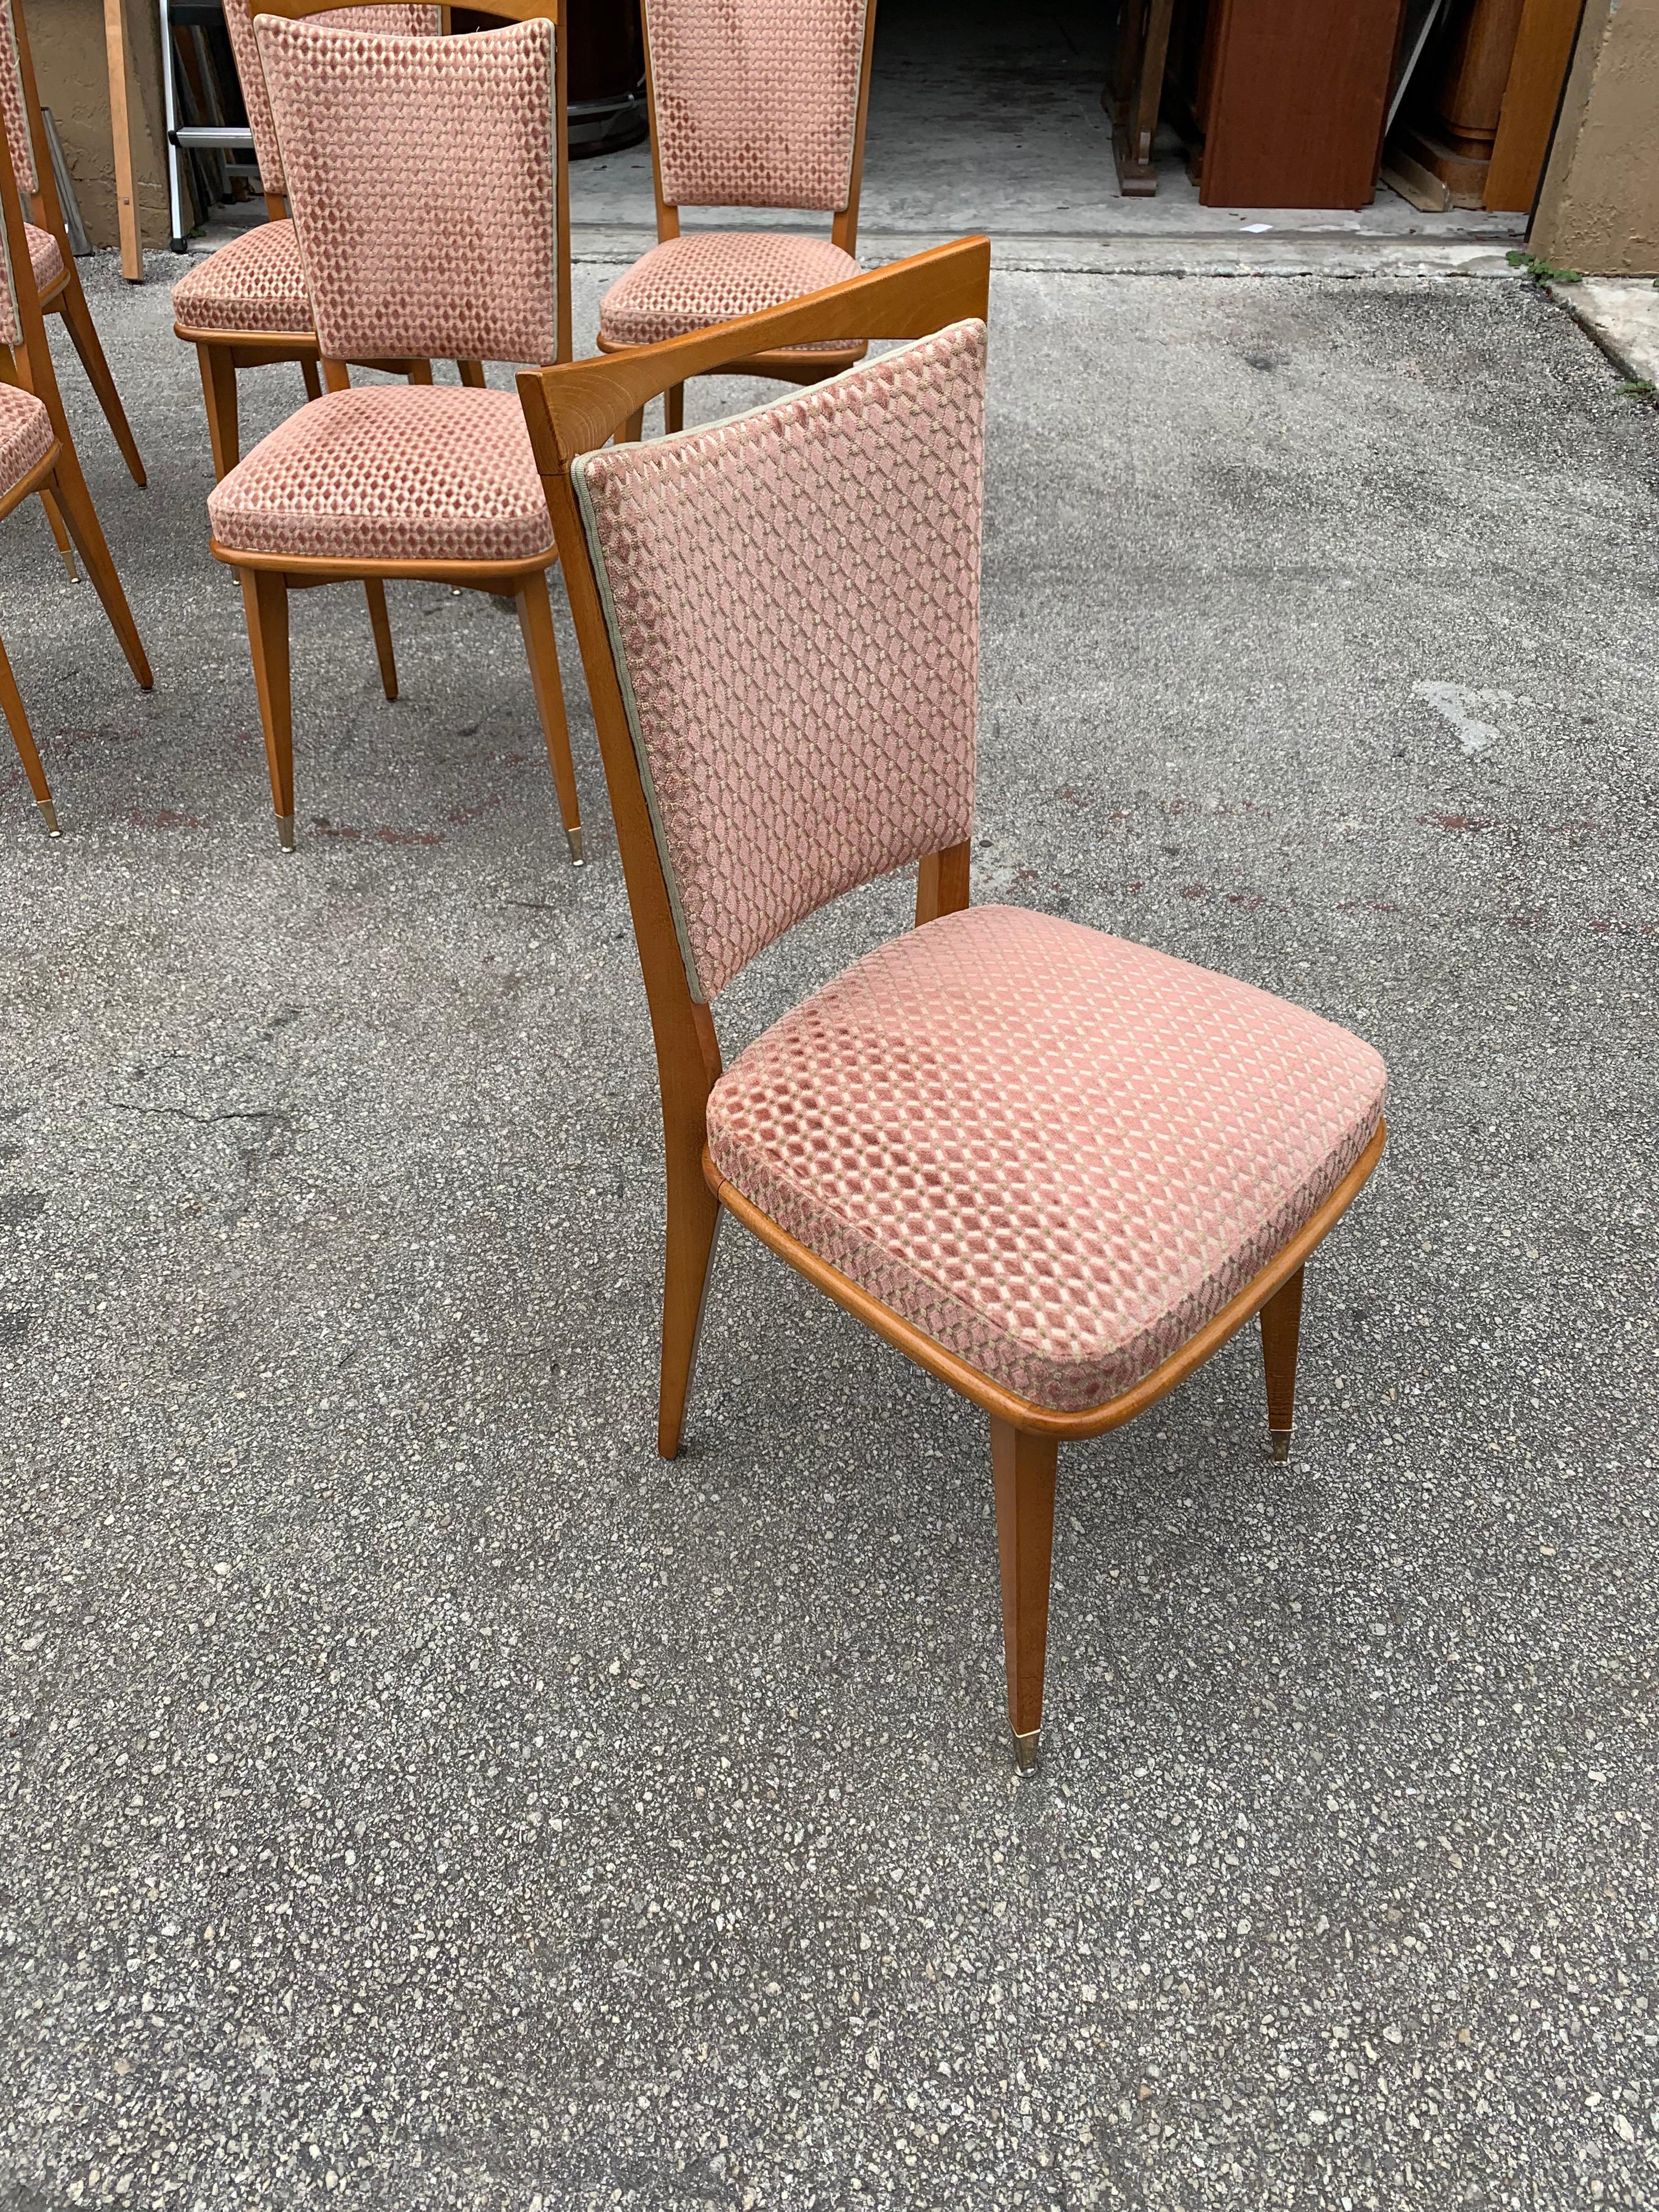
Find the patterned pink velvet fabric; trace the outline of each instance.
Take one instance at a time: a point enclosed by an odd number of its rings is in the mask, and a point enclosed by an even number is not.
[[[262,185],[266,193],[278,195],[287,191],[281,153],[266,93],[249,0],[224,0],[225,20],[241,86]],[[437,35],[441,23],[439,9],[434,6],[390,4],[325,12],[309,20],[320,24],[349,24],[362,30],[416,35]]]
[[[551,525],[517,393],[446,386],[376,385],[326,395],[303,406],[244,458],[208,497],[213,535],[228,550],[297,556],[377,560],[501,561],[534,557],[552,547]]]
[[[320,346],[335,359],[441,357],[546,363],[556,354],[555,29],[543,20],[458,38],[410,38],[258,15],[255,26]]]
[[[283,220],[258,225],[205,258],[173,290],[175,322],[183,329],[307,337],[313,331],[311,308],[292,222]]]
[[[851,279],[860,273],[856,260],[829,240],[799,234],[757,232],[691,232],[662,242],[642,256],[605,295],[600,306],[599,337],[609,345],[647,345],[773,307]]]
[[[670,205],[723,205],[839,210],[848,204],[866,15],[865,0],[646,0],[658,157],[664,198]]]
[[[52,234],[33,224],[26,223],[24,227],[30,255],[32,271],[37,291],[43,294],[61,282],[65,274],[62,252],[57,239]]]
[[[1175,1353],[1284,1248],[1358,1159],[1382,1111],[1387,1072],[1376,1053],[1346,1031],[1249,986],[1066,921],[1024,910],[991,906],[946,917],[882,947],[780,1021],[734,1062],[709,1098],[708,1144],[721,1173],[763,1212],[885,1304],[1004,1387],[1054,1411],[1095,1407],[1130,1388]]]
[[[573,472],[608,604],[606,611],[695,991],[709,999],[782,931],[844,890],[969,836],[973,812],[986,336],[983,324],[966,321],[732,422],[579,458]]]
[[[0,112],[20,194],[31,198],[40,188],[28,123],[15,21],[15,0],[0,0]]]
[[[9,384],[0,383],[0,495],[11,490],[46,457],[54,441],[51,423],[44,404],[33,394]]]

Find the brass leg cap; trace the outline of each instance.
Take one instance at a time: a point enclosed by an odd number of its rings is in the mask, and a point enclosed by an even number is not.
[[[60,547],[59,550],[65,569],[68,579],[71,583],[79,581],[79,575],[73,552],[69,547]]]
[[[1025,1734],[1013,1733],[1013,1742],[1016,1766],[1020,1772],[1031,1772],[1038,1764],[1041,1735],[1040,1728]]]
[[[276,819],[279,844],[283,850],[292,852],[295,848],[295,817],[291,814],[284,816],[279,815]]]
[[[1270,1442],[1271,1455],[1274,1462],[1284,1462],[1289,1459],[1292,1434],[1292,1431],[1289,1429],[1270,1431]]]
[[[580,826],[572,827],[567,826],[566,832],[572,866],[578,866],[584,865],[582,831]]]
[[[54,805],[49,798],[36,800],[37,806],[45,823],[49,836],[56,837],[61,835]]]

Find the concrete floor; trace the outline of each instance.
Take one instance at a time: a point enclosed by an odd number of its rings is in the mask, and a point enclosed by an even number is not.
[[[0,1069],[3,1843],[0,1874],[0,2206],[489,2208],[1527,2207],[1659,2203],[1654,1486],[1655,417],[1566,316],[1523,283],[1168,280],[1006,270],[994,280],[979,891],[1068,913],[1288,993],[1373,1038],[1394,1069],[1389,1158],[1312,1274],[1296,1457],[1267,1462],[1255,1349],[1242,1340],[1152,1418],[1063,1460],[1045,1766],[1028,1783],[1009,1771],[984,1425],[734,1235],[723,1256],[684,1459],[651,1449],[660,1169],[649,1036],[590,724],[560,610],[592,866],[566,867],[515,628],[477,599],[393,586],[404,697],[380,699],[361,602],[325,592],[296,605],[299,853],[276,852],[236,588],[205,553],[206,445],[192,362],[172,341],[164,283],[131,292],[100,263],[94,302],[153,476],[131,488],[71,366],[64,381],[159,681],[144,699],[32,512],[0,532],[0,617],[67,828],[49,844],[12,767],[0,767],[0,870],[8,909]],[[905,915],[906,886],[884,884],[797,933],[721,1003],[727,1049]],[[297,379],[272,370],[248,381],[251,435],[295,404]],[[579,343],[611,270],[580,268]]]

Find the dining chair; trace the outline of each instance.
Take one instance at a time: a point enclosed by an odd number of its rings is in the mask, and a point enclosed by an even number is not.
[[[297,241],[286,205],[286,179],[258,56],[250,0],[225,0],[224,13],[259,170],[268,218],[204,258],[173,290],[175,337],[197,347],[216,475],[221,479],[240,459],[238,374],[243,369],[276,363],[297,364],[308,398],[320,396],[318,343]],[[441,9],[428,4],[366,4],[355,10],[358,29],[435,33]],[[424,361],[377,363],[422,381],[431,381],[430,362]],[[463,380],[482,382],[482,373],[465,364]],[[334,22],[351,10],[322,16]]]
[[[31,266],[43,312],[61,318],[135,483],[145,485],[146,471],[96,329],[69,242],[41,107],[21,0],[0,0],[0,100],[14,175],[25,201],[25,228]]]
[[[1383,1148],[1383,1062],[1348,1032],[1247,984],[1036,910],[971,902],[988,240],[963,240],[726,328],[518,380],[562,557],[604,759],[654,1035],[665,1127],[667,1217],[658,1450],[678,1452],[717,1225],[729,1213],[812,1284],[989,1415],[1010,1720],[1019,1766],[1035,1763],[1041,1728],[1058,1444],[1113,1429],[1147,1410],[1259,1314],[1270,1431],[1278,1457],[1291,1442],[1304,1264],[1366,1182]],[[781,933],[848,890],[914,863],[916,927],[834,977],[724,1066],[712,1010],[719,994]],[[748,414],[647,444],[605,444],[659,392],[730,356],[838,338],[848,331],[908,343]]]
[[[255,26],[327,386],[229,470],[208,499],[214,555],[240,572],[280,842],[291,850],[295,828],[288,599],[289,590],[356,579],[369,591],[387,697],[397,696],[392,638],[381,592],[386,580],[417,578],[514,599],[572,860],[581,863],[581,829],[546,580],[557,552],[520,402],[512,391],[431,384],[350,386],[349,362],[404,357],[550,363],[569,356],[569,243],[561,0],[491,0],[507,27],[461,36],[397,35],[349,20],[318,24],[319,0],[257,0]]]
[[[38,495],[64,526],[72,547],[78,550],[136,678],[147,690],[153,680],[140,639],[78,464],[54,376],[40,296],[33,277],[30,233],[12,162],[0,160],[0,520],[30,496]],[[0,703],[39,810],[51,836],[59,834],[55,806],[9,662],[0,645]]]
[[[643,0],[647,94],[659,240],[608,289],[601,302],[598,344],[602,352],[622,351],[744,316],[849,279],[858,273],[855,248],[877,0]],[[726,371],[810,384],[861,358],[863,340],[838,338],[715,364]],[[781,229],[680,228],[681,210],[712,206],[830,212],[830,237]],[[683,386],[665,394],[665,423],[672,433],[683,424]]]
[[[21,0],[0,0],[0,106],[14,179],[24,209],[24,234],[29,265],[42,313],[60,317],[135,483],[144,486],[147,474],[93,319],[69,241],[47,140]],[[41,495],[60,554],[71,577],[76,574],[71,539],[55,496],[48,489]]]

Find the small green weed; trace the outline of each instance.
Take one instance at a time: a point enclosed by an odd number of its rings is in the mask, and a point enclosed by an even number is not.
[[[1646,398],[1655,396],[1656,385],[1651,380],[1636,380],[1621,382],[1617,387],[1619,396]]]
[[[1525,270],[1529,276],[1540,283],[1574,284],[1583,282],[1583,273],[1553,264],[1543,257],[1532,255],[1520,249],[1510,249],[1505,256],[1510,265]]]

